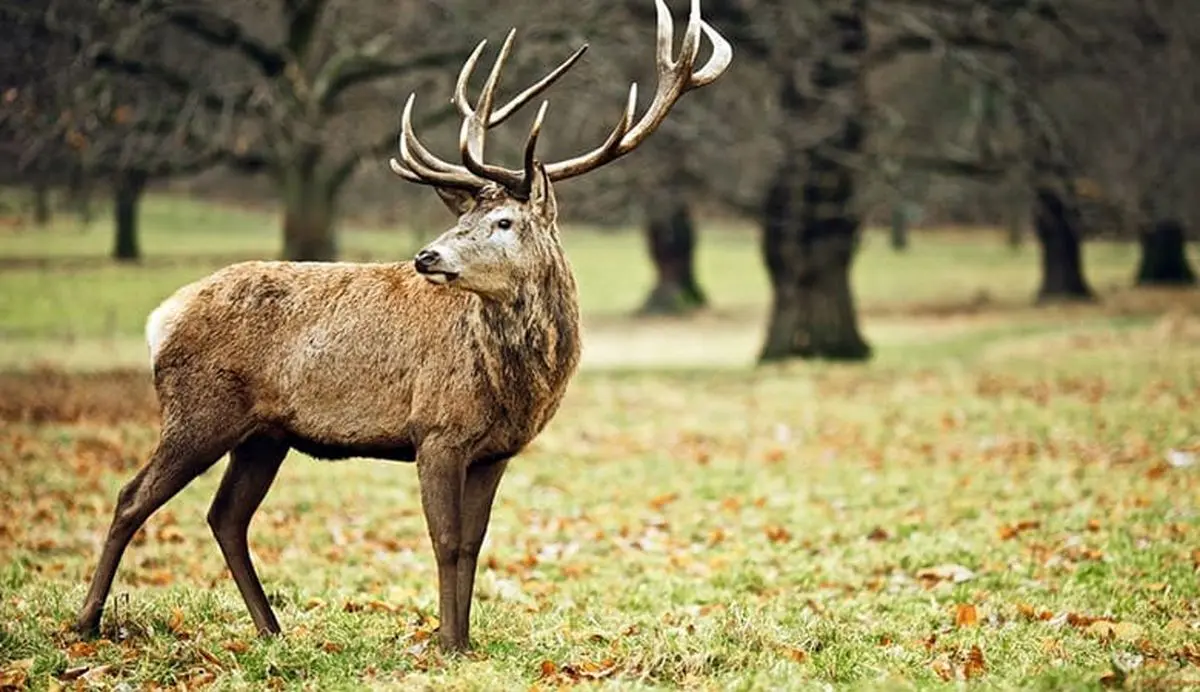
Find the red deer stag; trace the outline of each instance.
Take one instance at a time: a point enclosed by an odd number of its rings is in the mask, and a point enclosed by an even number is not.
[[[683,93],[718,79],[732,60],[731,46],[699,16],[699,0],[693,0],[679,58],[673,57],[672,18],[663,0],[656,0],[658,87],[645,115],[635,121],[636,85],[632,86],[623,116],[601,147],[572,159],[543,165],[534,154],[547,104],[541,105],[525,146],[523,170],[484,162],[485,135],[563,75],[581,57],[586,45],[535,84],[496,109],[493,103],[499,76],[513,44],[510,32],[474,107],[466,100],[466,86],[486,42],[469,55],[458,77],[453,100],[461,114],[460,165],[440,160],[418,141],[412,129],[413,96],[403,110],[398,159],[390,160],[392,170],[407,181],[433,186],[457,218],[457,224],[416,254],[414,261],[389,264],[249,262],[232,265],[177,291],[148,316],[146,331],[162,418],[161,437],[149,463],[120,491],[112,522],[75,628],[83,634],[96,635],[118,563],[131,538],[153,512],[228,452],[230,459],[207,519],[257,628],[262,634],[281,631],[248,554],[247,529],[289,449],[332,460],[357,456],[416,462],[422,504],[437,563],[441,646],[449,650],[465,650],[477,559],[505,464],[540,432],[556,411],[579,361],[580,345],[576,284],[560,243],[552,183],[586,173],[630,152],[657,128]],[[702,33],[713,45],[712,57],[695,70]]]

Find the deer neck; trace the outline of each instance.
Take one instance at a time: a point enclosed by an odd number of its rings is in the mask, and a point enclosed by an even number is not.
[[[533,389],[526,394],[553,399],[555,407],[578,363],[580,348],[580,323],[576,284],[569,265],[559,250],[544,267],[522,282],[507,296],[479,297],[478,308],[470,322],[477,360],[481,365],[494,392]]]

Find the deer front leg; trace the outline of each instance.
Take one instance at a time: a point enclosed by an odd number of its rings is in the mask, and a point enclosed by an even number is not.
[[[462,509],[462,539],[457,571],[457,610],[458,628],[464,640],[469,644],[470,616],[478,557],[488,527],[492,505],[499,484],[508,463],[507,459],[476,464],[469,467],[466,472]]]
[[[461,512],[466,462],[459,456],[441,447],[422,447],[418,455],[417,464],[422,504],[437,563],[439,598],[439,642],[446,651],[464,651],[467,647],[466,635],[459,627],[457,597],[458,562],[461,551]]]

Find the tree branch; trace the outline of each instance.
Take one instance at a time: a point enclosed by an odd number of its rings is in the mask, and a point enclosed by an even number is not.
[[[336,190],[350,178],[361,163],[367,158],[385,155],[397,146],[398,135],[393,131],[373,143],[355,149],[333,166],[329,179],[331,189]],[[415,126],[418,129],[430,128],[448,120],[458,112],[454,104],[446,103],[438,110],[424,118],[423,122]]]
[[[284,0],[284,8],[287,18],[287,30],[286,47],[291,56],[298,61],[306,56],[328,0]]]
[[[205,8],[181,6],[165,0],[155,0],[147,5],[147,9],[166,20],[170,24],[212,46],[223,48],[232,48],[255,65],[267,78],[275,78],[283,72],[287,64],[287,58],[281,51],[252,36],[237,22]],[[119,0],[125,4],[135,6],[142,5],[141,0]]]

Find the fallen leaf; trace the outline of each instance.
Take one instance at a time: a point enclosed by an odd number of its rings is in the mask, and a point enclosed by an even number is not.
[[[975,573],[970,569],[958,564],[945,564],[920,570],[916,573],[916,577],[922,581],[936,583],[944,581],[948,581],[954,583],[960,583],[971,580],[975,577]]]
[[[657,511],[661,511],[668,505],[678,499],[679,495],[677,492],[671,492],[657,496],[650,501],[650,506]]]
[[[1116,636],[1116,628],[1113,622],[1106,620],[1096,620],[1087,626],[1085,631],[1088,635],[1097,637],[1101,639],[1110,639]]]
[[[73,681],[87,673],[91,667],[86,665],[66,669],[57,677],[61,681],[68,682]]]
[[[240,640],[231,640],[223,644],[222,647],[225,650],[235,654],[242,654],[247,652],[250,647],[247,642]]]
[[[321,650],[327,653],[336,653],[340,652],[344,648],[339,644],[334,642],[328,641],[324,641],[320,646]]]
[[[786,528],[776,525],[769,525],[765,527],[764,531],[769,541],[775,543],[782,543],[790,541],[792,536]]]
[[[957,628],[966,628],[978,626],[978,612],[976,606],[972,604],[958,604],[956,608],[954,621]]]
[[[29,671],[34,663],[34,659],[28,658],[19,660],[13,661],[0,670],[0,690],[7,692],[10,690],[22,690],[26,689]]]
[[[968,654],[967,660],[963,668],[964,677],[969,680],[982,676],[986,671],[986,667],[981,648],[977,645],[973,645]]]
[[[184,625],[184,612],[179,608],[173,608],[168,623],[168,629],[174,634],[178,635],[184,633],[183,627]]]
[[[543,660],[540,665],[540,677],[544,679],[549,679],[555,677],[558,672],[558,667],[552,660]]]
[[[945,654],[941,654],[930,663],[931,668],[940,679],[947,682],[955,678],[954,666],[949,657]]]
[[[94,643],[86,641],[81,641],[71,644],[67,649],[67,656],[70,658],[80,658],[89,657],[95,655],[97,648]]]
[[[808,659],[808,653],[802,649],[796,648],[788,648],[784,650],[784,655],[791,660],[797,663],[805,663]]]
[[[867,534],[867,539],[871,541],[887,541],[890,537],[890,533],[885,529],[877,525],[871,532]]]
[[[1165,456],[1167,464],[1174,468],[1187,468],[1196,465],[1196,455],[1191,452],[1173,449],[1169,449]]]
[[[1119,622],[1113,628],[1113,632],[1117,639],[1124,641],[1135,641],[1141,638],[1144,633],[1144,628],[1139,624],[1128,622]]]

